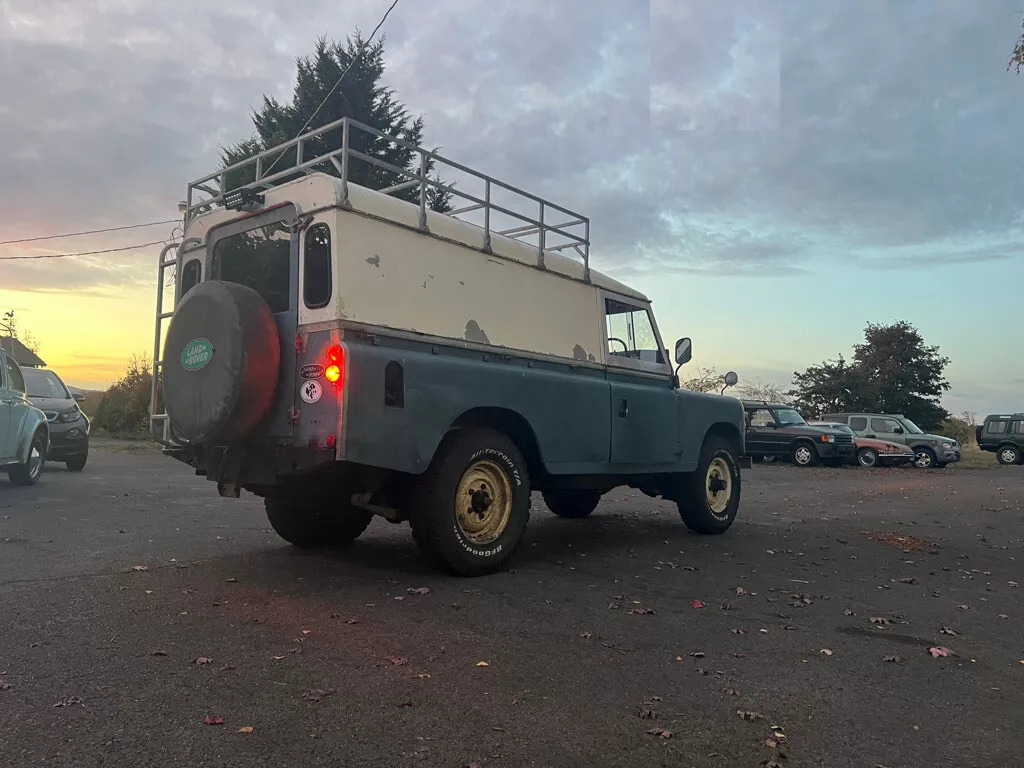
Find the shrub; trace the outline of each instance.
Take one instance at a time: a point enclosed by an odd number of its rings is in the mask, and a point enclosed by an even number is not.
[[[152,381],[151,367],[147,356],[131,356],[125,375],[111,386],[104,395],[97,409],[92,426],[112,434],[135,437],[145,436],[148,432],[149,411]]]

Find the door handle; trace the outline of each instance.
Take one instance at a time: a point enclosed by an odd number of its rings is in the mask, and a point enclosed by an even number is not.
[[[618,414],[620,418],[625,418],[628,414],[628,403],[626,399],[621,399],[619,403],[619,409]]]
[[[866,438],[871,439],[876,439],[876,436],[872,434],[867,434],[869,435],[865,435]]]

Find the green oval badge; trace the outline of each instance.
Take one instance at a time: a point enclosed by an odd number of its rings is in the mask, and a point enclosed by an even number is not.
[[[198,371],[207,365],[212,358],[214,352],[212,343],[208,340],[204,338],[199,338],[191,341],[185,345],[181,355],[181,364],[184,369],[191,371]]]

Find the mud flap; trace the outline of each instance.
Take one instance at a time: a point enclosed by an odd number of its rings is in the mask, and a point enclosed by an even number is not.
[[[245,459],[245,446],[231,446],[224,449],[217,467],[217,485],[219,496],[239,499],[240,495]]]

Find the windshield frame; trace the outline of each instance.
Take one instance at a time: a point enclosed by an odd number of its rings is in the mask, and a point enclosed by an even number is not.
[[[25,382],[28,398],[73,399],[71,394],[66,385],[62,380],[55,372],[45,369],[27,367],[23,367],[22,372]],[[52,383],[57,383],[65,394],[61,397],[55,397],[50,393],[41,393],[32,391],[31,379],[37,376],[47,379]]]
[[[771,408],[772,414],[780,426],[807,426],[807,422],[801,414],[795,408],[789,407],[784,408]],[[779,415],[784,412],[794,414],[799,418],[799,422],[789,421],[784,421]]]
[[[894,420],[898,421],[909,434],[926,434],[918,426],[906,417],[900,417]]]

